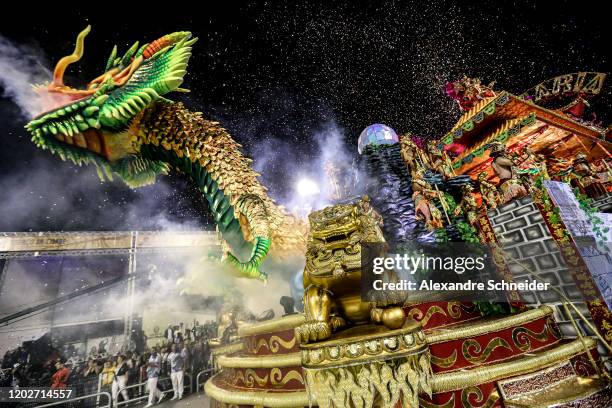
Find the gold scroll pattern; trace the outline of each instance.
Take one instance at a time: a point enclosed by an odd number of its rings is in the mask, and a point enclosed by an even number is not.
[[[300,370],[290,370],[284,374],[280,368],[272,368],[269,373],[260,377],[254,369],[224,369],[230,372],[228,376],[224,379],[227,383],[233,386],[244,386],[250,388],[254,388],[256,385],[260,388],[268,388],[271,386],[275,388],[281,388],[285,386],[291,381],[297,381],[303,385],[304,385],[304,380]]]
[[[512,353],[512,348],[507,341],[497,336],[488,343],[483,351],[479,342],[473,339],[469,339],[463,342],[462,351],[463,357],[472,364],[481,364],[488,360],[493,351],[499,347],[507,348]]]
[[[594,318],[596,318],[598,314],[601,314],[601,326],[604,332],[604,336],[605,340],[612,344],[612,324],[609,322],[612,322],[612,312],[599,300],[588,302],[588,304],[592,309],[597,311]]]
[[[255,370],[249,368],[245,370],[244,376],[245,380],[245,384],[250,387],[253,387],[256,382],[259,387],[263,387],[267,384],[268,380],[268,376],[267,374],[262,377],[259,377]]]
[[[437,313],[442,315],[447,316],[446,312],[439,306],[435,305],[430,307],[427,311],[424,316],[422,312],[419,308],[415,308],[411,309],[408,313],[408,317],[416,320],[420,322],[423,327],[425,327],[433,315]]]
[[[496,392],[492,392],[489,396],[485,402],[484,399],[483,393],[481,389],[475,386],[472,386],[467,388],[463,389],[461,396],[463,405],[463,407],[468,408],[490,408],[494,406],[497,402],[499,400],[499,396]],[[475,403],[481,405],[476,405],[472,404],[469,400],[471,395],[476,395],[476,399]]]
[[[451,398],[445,403],[440,404],[436,404],[432,402],[427,401],[420,397],[419,400],[419,407],[428,408],[454,408],[455,406],[455,393],[451,394]]]
[[[252,337],[244,338],[245,347],[248,353],[253,354],[258,354],[260,349],[264,348],[274,354],[278,353],[281,349],[287,350],[291,350],[295,347],[296,343],[296,337],[294,336],[288,341],[276,335],[273,335],[268,338],[270,339],[262,338],[258,339],[254,336]]]
[[[464,311],[467,314],[474,314],[476,311],[476,306],[473,304],[468,305],[458,301],[449,301],[447,305],[447,310],[450,316],[455,319],[459,319]],[[477,316],[480,316],[479,312]]]
[[[441,368],[447,368],[451,367],[456,363],[457,359],[457,350],[454,350],[450,356],[443,358],[436,357],[436,356],[432,354],[431,357],[431,363]]]
[[[542,331],[538,333],[530,330],[523,326],[514,328],[512,332],[512,339],[515,346],[521,351],[526,352],[532,348],[531,340],[534,339],[541,343],[548,341],[550,335],[558,339],[560,335],[553,322],[549,319],[548,319]]]
[[[454,319],[459,319],[462,313],[461,302],[455,301],[451,302],[448,302],[447,307],[448,314]]]
[[[462,407],[467,408],[491,408],[498,402],[499,396],[496,392],[492,392],[489,396],[486,401],[483,401],[484,397],[481,389],[475,386],[472,386],[462,390],[461,397],[462,403]],[[454,392],[446,403],[438,404],[426,401],[422,398],[419,398],[419,406],[425,408],[455,408],[455,394]],[[475,405],[470,402],[470,396],[476,395],[476,403],[479,404],[485,402],[481,405]]]
[[[288,383],[293,380],[297,381],[304,385],[304,380],[301,373],[297,370],[292,370],[288,372],[283,376],[282,371],[278,368],[273,368],[270,373],[270,381],[273,386],[278,387],[284,387]]]

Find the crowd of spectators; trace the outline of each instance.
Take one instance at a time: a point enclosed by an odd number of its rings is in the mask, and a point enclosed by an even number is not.
[[[146,385],[149,360],[153,349],[158,350],[161,358],[157,386],[163,393],[174,394],[171,377],[172,350],[179,350],[184,360],[185,388],[194,389],[197,373],[210,367],[210,350],[208,344],[211,333],[206,330],[180,330],[181,326],[169,326],[155,346],[149,348],[145,343],[140,350],[134,349],[112,355],[105,353],[86,356],[71,355],[68,359],[63,353],[53,349],[49,355],[41,361],[34,361],[29,352],[23,347],[8,351],[2,361],[2,370],[0,374],[0,387],[23,387],[32,386],[73,389],[73,396],[83,396],[97,393],[98,389],[111,393],[115,402],[142,397],[145,401],[148,394]],[[94,397],[72,405],[87,408],[96,406],[98,398]],[[136,384],[144,384],[140,386],[130,387]],[[22,406],[34,406],[29,403]]]

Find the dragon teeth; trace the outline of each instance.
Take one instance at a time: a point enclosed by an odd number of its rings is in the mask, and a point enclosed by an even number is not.
[[[131,98],[127,100],[127,102],[132,108],[137,110],[137,111],[141,109],[144,104],[139,105],[135,98]]]
[[[118,111],[120,115],[126,118],[129,118],[130,114],[126,112],[126,110],[124,106],[121,105],[117,107],[117,111]]]
[[[62,123],[64,124],[62,124],[66,132],[70,137],[74,136],[74,133],[72,127],[69,123],[65,122]]]
[[[74,141],[76,145],[83,148],[87,148],[87,144],[85,139],[84,136],[80,133],[76,133],[74,136]]]
[[[94,128],[99,129],[100,127],[100,123],[95,119],[91,118],[87,118],[86,120],[89,126],[90,126]]]
[[[109,97],[108,95],[104,94],[94,99],[92,102],[93,105],[101,106]]]
[[[112,117],[118,120],[122,120],[123,119],[120,113],[117,109],[113,109],[109,112],[111,112]]]
[[[83,114],[86,116],[91,116],[95,114],[99,109],[99,107],[97,106],[89,106],[83,110]]]
[[[89,127],[86,122],[77,122],[76,125],[79,130],[81,132],[86,130],[90,128]]]

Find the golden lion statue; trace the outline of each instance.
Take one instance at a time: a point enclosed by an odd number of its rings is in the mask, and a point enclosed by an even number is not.
[[[355,203],[334,205],[309,214],[310,231],[306,255],[306,264],[303,276],[304,294],[305,322],[296,328],[296,335],[301,344],[328,339],[334,331],[351,324],[356,324],[372,322],[381,323],[392,330],[403,326],[405,318],[400,299],[385,299],[374,303],[362,301],[360,294],[361,276],[361,243],[386,243],[381,230],[382,218],[371,206],[369,198],[366,196]]]

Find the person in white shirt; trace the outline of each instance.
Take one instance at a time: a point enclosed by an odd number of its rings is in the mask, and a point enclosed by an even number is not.
[[[186,359],[186,353],[182,352],[178,352],[178,347],[175,343],[172,346],[172,352],[168,356],[168,361],[170,362],[171,376],[172,383],[174,394],[171,400],[182,399],[183,393],[183,379],[184,375],[183,371]]]
[[[147,372],[147,384],[149,392],[148,404],[145,406],[148,408],[152,406],[156,398],[161,402],[164,396],[157,387],[158,378],[161,367],[161,357],[158,352],[157,347],[153,347],[151,355],[148,361]]]
[[[171,343],[174,341],[174,337],[175,335],[174,330],[172,325],[169,325],[165,332],[165,336],[168,342]]]
[[[123,397],[123,401],[128,401],[128,394],[126,388],[128,377],[128,371],[129,367],[125,361],[126,359],[124,355],[119,355],[117,358],[117,365],[115,369],[113,381],[111,391],[113,400],[113,404],[115,407],[118,402],[118,397],[120,393]]]

